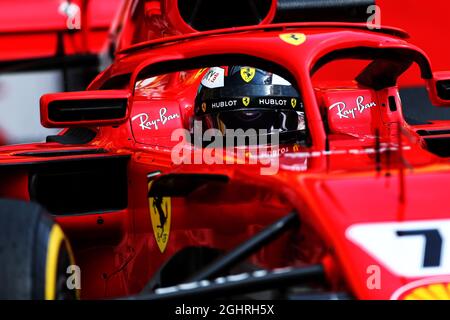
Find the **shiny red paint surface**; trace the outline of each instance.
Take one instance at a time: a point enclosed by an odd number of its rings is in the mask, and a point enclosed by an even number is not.
[[[450,69],[447,57],[450,53],[450,44],[446,40],[449,23],[447,17],[448,5],[445,1],[433,0],[425,4],[420,0],[395,1],[385,0],[377,0],[376,2],[380,9],[381,24],[404,29],[410,36],[410,42],[425,50],[433,62],[433,68],[437,71],[444,71]],[[197,33],[180,16],[177,6],[177,1],[167,0],[149,1],[159,3],[159,10],[151,11],[145,15],[143,8],[137,19],[130,19],[130,9],[133,1],[125,1],[112,29],[112,33],[117,42],[117,47],[119,51],[133,45],[143,42],[179,35]],[[422,84],[416,72],[410,71],[400,79],[400,86],[421,86]],[[276,1],[274,1],[271,10],[261,24],[271,23],[274,16],[276,7]],[[338,73],[346,70],[338,69]]]
[[[133,44],[158,38],[197,32],[180,17],[176,0],[148,1],[147,10],[143,6],[139,11],[137,20],[130,18],[133,0],[73,0],[72,3],[80,7],[89,29],[82,28],[82,32],[69,33],[67,29],[67,17],[57,11],[63,0],[26,0],[20,1],[3,1],[0,5],[0,61],[35,58],[50,57],[57,53],[57,32],[64,33],[65,54],[99,53],[105,50],[106,40],[111,25],[111,36],[119,51]],[[450,49],[449,44],[445,41],[448,28],[447,5],[445,1],[434,0],[426,5],[422,1],[416,0],[400,1],[378,0],[377,4],[381,10],[381,24],[405,29],[411,36],[411,42],[424,49],[431,58],[435,70],[444,71],[450,68],[447,59]],[[422,85],[416,74],[410,73],[401,79],[401,85],[412,86]],[[276,1],[274,1],[270,11],[261,23],[266,24],[271,22],[275,13]]]
[[[96,136],[91,142],[81,145],[63,145],[56,143],[41,143],[0,148],[1,196],[30,200],[30,174],[36,165],[51,166],[60,161],[98,159],[129,155],[127,170],[128,207],[123,210],[61,216],[57,218],[74,247],[76,259],[82,270],[82,298],[106,298],[138,293],[165,263],[184,248],[202,246],[223,251],[231,250],[267,225],[295,209],[299,215],[301,228],[290,232],[252,256],[248,261],[263,269],[325,262],[329,268],[328,278],[332,290],[343,290],[361,299],[389,299],[397,289],[417,278],[399,275],[367,250],[349,239],[348,230],[357,224],[400,223],[415,221],[437,221],[448,218],[450,206],[445,200],[450,184],[450,165],[448,158],[436,156],[424,148],[424,140],[416,131],[434,129],[449,130],[450,124],[446,121],[413,127],[404,122],[400,107],[395,111],[389,110],[389,96],[397,96],[398,90],[396,86],[376,91],[349,83],[333,85],[311,79],[310,71],[320,58],[337,50],[357,47],[403,49],[416,51],[428,60],[424,52],[397,35],[398,31],[369,32],[364,25],[334,24],[286,24],[182,35],[190,31],[183,27],[170,7],[167,19],[174,23],[164,34],[175,37],[155,41],[160,30],[139,30],[129,17],[131,1],[124,3],[113,28],[123,28],[118,48],[123,49],[134,43],[151,40],[119,53],[114,63],[97,77],[90,86],[89,90],[116,89],[131,92],[129,120],[119,126],[94,128]],[[140,74],[150,65],[220,55],[240,54],[248,56],[249,62],[256,58],[271,62],[288,71],[296,81],[304,102],[312,146],[281,146],[278,174],[270,176],[261,175],[261,164],[218,164],[214,165],[194,164],[175,165],[172,160],[172,148],[178,143],[170,138],[175,129],[188,129],[193,112],[193,102],[200,79],[196,70],[157,76],[154,82],[143,83]],[[164,174],[214,174],[229,177],[226,184],[209,184],[182,197],[172,197],[171,227],[167,246],[162,253],[156,242],[149,210],[148,175],[158,171]],[[372,105],[357,118],[344,120],[329,108],[335,103],[356,104],[359,98]],[[84,151],[104,148],[104,153],[76,156],[23,156],[24,152]],[[375,291],[367,286],[368,267],[374,265],[381,269],[381,287]],[[295,46],[282,41],[279,35],[292,32],[304,33],[307,39],[302,45]],[[183,145],[192,159],[203,151]],[[150,121],[170,115],[171,119],[157,126]],[[132,37],[138,32],[154,34],[148,39]],[[258,157],[249,150],[247,157]],[[330,132],[326,132],[325,123],[329,124]],[[380,146],[377,151],[377,132]]]
[[[5,0],[0,3],[0,61],[6,61],[39,58],[53,57],[57,54],[64,53],[68,55],[92,53],[96,54],[102,52],[106,43],[110,26],[122,1],[118,0],[75,0],[71,1],[53,0],[35,0],[13,1]],[[69,30],[69,26],[74,21],[61,11],[63,3],[69,3],[80,10],[81,30]],[[58,52],[58,34],[62,35],[64,52]]]
[[[383,24],[401,28],[408,32],[411,37],[410,42],[420,47],[426,51],[433,63],[433,69],[437,71],[445,71],[450,69],[450,64],[447,57],[450,53],[450,45],[446,39],[448,37],[449,23],[446,12],[448,11],[448,4],[446,1],[434,0],[425,3],[419,0],[394,1],[386,0],[378,0],[377,3],[381,9],[381,19]],[[401,84],[407,86],[414,86],[421,85],[416,74],[410,73],[401,79]]]
[[[20,152],[38,150],[46,151],[103,148],[108,153],[84,155],[83,159],[128,155],[128,206],[126,210],[57,217],[74,246],[76,258],[83,271],[82,298],[102,298],[138,293],[165,262],[186,247],[201,246],[227,251],[253,235],[259,230],[294,209],[298,212],[303,227],[289,233],[251,257],[250,262],[260,267],[271,268],[332,261],[334,272],[329,275],[333,290],[346,290],[359,299],[389,299],[395,290],[415,279],[399,276],[360,246],[351,241],[346,234],[349,228],[360,223],[396,222],[447,219],[450,208],[445,199],[450,183],[450,166],[448,159],[439,157],[424,149],[415,127],[408,126],[402,119],[401,108],[394,112],[386,107],[388,96],[397,94],[397,87],[375,91],[350,85],[344,88],[314,85],[308,72],[320,57],[336,50],[361,46],[373,48],[406,48],[421,51],[403,39],[380,33],[329,25],[323,26],[299,25],[279,26],[275,29],[231,33],[217,37],[206,36],[140,50],[121,57],[92,83],[91,88],[98,89],[117,75],[129,74],[124,87],[133,92],[129,121],[117,127],[100,127],[95,139],[86,145],[62,146],[58,142],[7,147],[0,149],[0,166],[9,166],[8,173],[3,175],[11,185],[1,187],[1,196],[28,199],[28,176],[25,164],[32,162],[50,165],[55,161],[80,158],[80,156],[38,157],[21,157]],[[174,165],[170,156],[174,142],[169,137],[175,129],[187,128],[199,79],[196,71],[156,78],[155,82],[135,84],[141,71],[157,63],[186,59],[215,54],[243,54],[273,62],[289,71],[296,80],[302,93],[312,146],[283,146],[279,160],[280,170],[275,176],[260,175],[261,164],[208,165],[194,164]],[[185,197],[172,197],[172,220],[167,248],[162,253],[155,242],[149,208],[147,175],[157,171],[175,174],[218,174],[230,177],[227,184],[199,188]],[[359,118],[345,122],[329,109],[327,119],[330,124],[329,150],[326,149],[323,109],[340,100],[350,104],[361,96],[364,101],[377,103]],[[367,268],[372,265],[379,266],[382,274],[381,289],[371,291],[367,286]],[[288,32],[302,32],[308,39],[301,45],[295,46],[280,40],[279,35]],[[178,115],[157,128],[141,120],[140,115],[145,114],[148,120],[159,117],[164,107],[166,115]],[[376,160],[376,129],[380,134],[379,171]],[[399,135],[397,123],[400,119],[403,130]],[[440,127],[449,129],[449,122],[442,122]]]

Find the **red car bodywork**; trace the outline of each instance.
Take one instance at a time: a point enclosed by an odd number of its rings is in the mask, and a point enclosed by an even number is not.
[[[7,61],[37,59],[48,58],[63,54],[68,55],[97,54],[105,51],[110,26],[121,0],[94,1],[78,0],[71,1],[51,0],[26,0],[24,1],[1,1],[0,6],[0,61]],[[64,2],[80,10],[80,29],[68,29],[76,26],[73,19],[61,10]],[[58,43],[58,34],[62,37],[62,43]]]
[[[411,37],[410,42],[425,50],[433,63],[434,70],[448,70],[450,66],[447,57],[450,52],[450,45],[444,40],[447,36],[447,31],[450,26],[445,13],[448,9],[448,4],[442,1],[436,0],[426,4],[422,1],[418,0],[398,1],[380,0],[376,3],[380,6],[382,24],[401,28],[407,31]],[[422,83],[418,82],[418,78],[409,75],[402,80],[401,85],[408,86],[413,86],[422,85]]]
[[[253,236],[264,227],[294,210],[298,213],[301,227],[284,235],[252,256],[249,262],[260,268],[297,267],[320,263],[325,265],[328,291],[346,291],[358,299],[388,299],[397,296],[398,290],[419,279],[438,279],[446,285],[450,282],[450,268],[447,256],[442,257],[443,264],[432,270],[419,266],[410,273],[404,273],[404,266],[394,265],[377,251],[359,240],[360,230],[368,233],[372,228],[391,224],[396,228],[409,230],[415,221],[428,229],[447,224],[449,209],[446,199],[450,185],[450,164],[447,157],[437,155],[427,150],[425,139],[432,139],[434,131],[447,131],[437,134],[440,139],[449,139],[449,121],[411,127],[404,121],[401,107],[389,110],[389,97],[397,97],[397,85],[375,90],[353,83],[344,87],[311,81],[311,69],[323,56],[341,50],[362,47],[373,50],[403,50],[418,53],[426,66],[430,63],[425,53],[406,41],[404,32],[396,29],[368,30],[364,24],[330,23],[297,23],[246,27],[185,35],[181,25],[175,24],[172,30],[175,36],[129,46],[132,42],[127,36],[128,29],[133,27],[129,16],[130,8],[125,6],[118,21],[128,21],[130,25],[124,26],[115,61],[91,83],[88,90],[116,90],[117,97],[129,96],[129,118],[121,124],[89,128],[96,134],[88,143],[66,144],[50,142],[0,148],[0,197],[39,201],[51,211],[72,243],[76,260],[82,271],[82,298],[105,298],[137,294],[168,260],[187,247],[205,247],[227,252]],[[238,164],[226,165],[174,165],[171,156],[177,141],[171,140],[174,129],[187,128],[193,112],[193,100],[201,78],[197,70],[180,77],[178,72],[167,78],[157,78],[150,87],[136,88],[140,74],[151,66],[177,61],[181,63],[200,57],[211,57],[215,55],[243,55],[278,65],[292,74],[302,94],[311,142],[310,146],[282,146],[279,157],[280,170],[275,176],[260,175],[261,165]],[[181,195],[166,195],[171,203],[170,230],[165,248],[161,249],[156,240],[148,194],[150,180],[153,188],[166,177],[174,177],[174,186],[191,191]],[[328,109],[336,103],[354,104],[359,99],[374,103],[363,116],[347,121]],[[139,115],[144,114],[155,120],[162,108],[178,116],[155,130],[147,130],[141,126]],[[305,43],[294,45],[282,40],[279,35],[299,32],[307,37]],[[184,183],[199,175],[206,177],[223,177],[219,182],[211,178],[198,188],[183,187]],[[423,247],[414,242],[412,247],[404,247],[405,252],[422,257]],[[79,212],[74,208],[87,197],[92,201]],[[398,254],[393,243],[386,242],[386,252]],[[375,270],[379,276],[377,285],[369,285]],[[43,108],[42,121],[49,126],[47,109]],[[430,87],[434,87],[432,75],[424,75]],[[55,204],[59,197],[74,206],[70,209],[64,202]],[[382,232],[373,242],[386,240]],[[432,132],[427,136],[419,135],[419,130]],[[125,201],[120,201],[121,189],[125,195]],[[116,196],[119,200],[108,206]],[[105,188],[110,194],[101,194]],[[107,204],[99,207],[95,202]],[[71,129],[64,129],[61,136]]]
[[[0,61],[4,62],[47,58],[62,54],[69,55],[104,54],[113,49],[121,50],[133,44],[151,39],[197,32],[189,26],[180,15],[176,1],[149,1],[136,20],[131,18],[130,13],[135,1],[119,0],[75,0],[71,1],[55,0],[36,1],[28,0],[17,2],[1,2],[0,7]],[[380,16],[383,24],[402,28],[410,34],[412,42],[426,51],[432,60],[436,70],[449,70],[447,58],[450,51],[449,45],[444,41],[448,24],[446,17],[447,5],[441,1],[434,1],[432,6],[424,6],[422,1],[410,0],[406,3],[402,2],[380,0],[376,2],[380,9]],[[69,2],[81,9],[81,30],[68,30],[69,18],[59,9],[64,2]],[[403,86],[422,86],[421,81],[410,72],[399,82]],[[164,10],[163,23],[151,22],[147,28],[142,28],[144,16],[158,16]],[[267,15],[260,24],[270,23],[275,15],[277,1],[274,1]],[[63,43],[58,45],[58,34],[63,35]],[[166,25],[163,29],[157,26]]]
[[[133,96],[130,100],[131,114],[127,122],[117,126],[96,128],[96,137],[84,145],[62,145],[55,142],[6,147],[0,150],[0,168],[2,173],[1,197],[30,199],[31,173],[36,166],[51,167],[55,165],[110,159],[126,159],[128,203],[123,210],[68,214],[55,216],[73,244],[77,262],[82,270],[82,298],[114,297],[138,293],[166,261],[182,249],[191,246],[201,246],[228,251],[269,224],[293,210],[299,213],[301,228],[282,237],[253,256],[251,262],[259,267],[270,268],[293,266],[325,262],[330,290],[346,290],[359,299],[388,299],[402,286],[424,276],[408,277],[395,271],[349,237],[349,229],[360,224],[430,222],[448,219],[449,207],[445,199],[450,183],[450,165],[447,158],[434,155],[423,147],[422,137],[403,121],[401,107],[394,111],[382,106],[388,104],[387,97],[396,95],[396,86],[377,91],[355,86],[345,88],[313,87],[309,72],[320,57],[337,50],[356,47],[411,50],[426,58],[425,54],[402,38],[402,32],[394,29],[384,29],[380,32],[369,32],[364,25],[310,23],[241,28],[230,31],[216,31],[153,42],[127,50],[91,84],[89,90],[113,89],[128,90]],[[260,165],[173,165],[170,152],[175,143],[169,139],[173,130],[186,127],[188,117],[192,114],[193,96],[200,80],[194,72],[182,80],[171,79],[157,96],[152,90],[147,96],[134,87],[139,73],[149,66],[173,60],[186,61],[197,56],[240,54],[273,62],[290,71],[295,78],[302,93],[312,145],[289,147],[279,156],[280,172],[272,176],[259,175]],[[171,225],[167,246],[162,253],[156,242],[149,211],[148,174],[159,172],[181,178],[194,174],[227,176],[227,183],[208,183],[185,196],[171,196]],[[321,109],[337,101],[354,102],[360,95],[366,101],[375,101],[377,106],[371,109],[370,116],[354,119],[351,124],[343,122],[330,111],[327,116],[331,131],[326,135]],[[160,130],[144,130],[134,117],[144,112],[155,118],[161,105],[181,117],[162,126]],[[307,40],[300,45],[292,45],[280,39],[280,33],[304,33]],[[369,266],[379,266],[381,284],[375,288],[368,286]],[[436,271],[438,275],[449,275],[448,265]],[[380,136],[381,149],[376,149],[376,130]],[[376,152],[379,152],[381,167],[377,170]],[[70,189],[75,199],[79,190]],[[441,124],[448,130],[450,124]]]

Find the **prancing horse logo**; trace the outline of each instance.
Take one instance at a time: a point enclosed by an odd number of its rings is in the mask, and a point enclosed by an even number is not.
[[[291,104],[294,109],[295,109],[295,108],[297,104],[297,100],[294,98],[291,99]]]
[[[149,208],[153,231],[157,244],[161,252],[165,251],[169,238],[171,219],[171,198],[169,197],[153,196],[155,197],[148,197],[149,204]],[[151,186],[152,182],[148,182],[148,191],[150,191]]]
[[[279,35],[280,39],[289,44],[296,46],[298,46],[302,44],[306,41],[306,35],[302,33],[287,33],[285,34],[281,34]]]
[[[247,67],[243,67],[240,69],[240,73],[243,80],[248,83],[253,79],[256,73],[256,72],[255,68]]]

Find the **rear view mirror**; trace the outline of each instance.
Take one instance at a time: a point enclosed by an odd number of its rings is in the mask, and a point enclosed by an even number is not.
[[[71,92],[48,94],[42,96],[40,100],[40,108],[41,122],[44,127],[51,128],[58,128],[88,126],[104,126],[119,125],[127,121],[129,114],[129,100],[130,92],[126,90],[98,90],[96,91],[91,91]]]
[[[431,101],[433,105],[438,106],[445,106],[450,107],[450,72],[440,72],[438,73],[434,73],[433,78],[428,83],[428,89]]]

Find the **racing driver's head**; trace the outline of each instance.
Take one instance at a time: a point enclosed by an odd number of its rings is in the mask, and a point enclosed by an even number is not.
[[[275,74],[258,69],[244,66],[232,66],[228,67],[218,67],[210,68],[204,75],[195,100],[194,119],[201,122],[203,131],[210,129],[219,129],[224,136],[228,129],[235,130],[241,129],[245,131],[252,128],[260,135],[264,132],[269,135],[278,134],[280,143],[295,143],[305,139],[305,125],[303,103],[297,90],[285,79]]]

